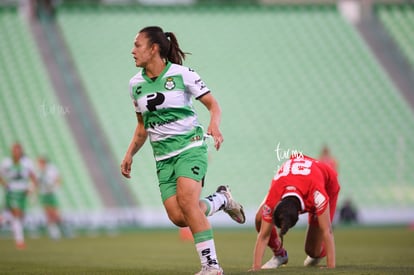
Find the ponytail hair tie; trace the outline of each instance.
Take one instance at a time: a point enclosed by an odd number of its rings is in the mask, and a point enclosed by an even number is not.
[[[171,32],[166,32],[164,33],[167,38],[170,38]]]

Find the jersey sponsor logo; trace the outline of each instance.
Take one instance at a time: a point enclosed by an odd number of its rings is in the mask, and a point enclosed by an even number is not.
[[[201,136],[197,135],[193,137],[189,140],[192,142],[200,141],[201,140]]]
[[[315,191],[313,194],[315,207],[317,208],[317,211],[319,211],[323,208],[326,203],[326,198],[323,194],[318,191]]]
[[[191,171],[194,173],[192,174],[199,175],[199,173],[200,167],[196,166],[195,166],[191,168]]]
[[[199,85],[201,91],[202,90],[206,87],[206,84],[202,81],[201,77],[200,79],[195,80],[195,84],[198,85]]]
[[[286,185],[285,190],[290,191],[296,191],[296,187],[294,186],[287,186]]]
[[[162,126],[167,124],[172,123],[178,120],[177,118],[174,118],[160,122],[151,122],[148,124],[150,128],[154,129],[156,127]]]
[[[169,77],[166,80],[165,85],[164,83],[164,87],[168,90],[173,90],[176,86],[176,85],[173,78]]]
[[[135,94],[137,95],[141,94],[142,90],[141,92],[142,86],[137,86],[135,90]]]
[[[147,104],[146,106],[149,111],[155,111],[157,110],[156,106],[163,104],[165,100],[165,96],[161,93],[157,93],[154,93],[147,95]]]

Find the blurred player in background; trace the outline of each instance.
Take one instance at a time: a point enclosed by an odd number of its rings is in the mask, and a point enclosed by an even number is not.
[[[36,179],[31,160],[24,156],[22,145],[18,143],[14,143],[11,148],[11,158],[4,159],[0,167],[0,183],[4,186],[6,191],[5,194],[6,210],[10,212],[12,217],[11,224],[16,246],[19,249],[24,249],[25,245],[23,223],[27,199],[27,195],[34,190],[34,186],[36,183]]]
[[[319,158],[320,161],[326,164],[331,167],[334,171],[338,172],[338,163],[336,159],[331,153],[331,152],[330,148],[326,145],[324,145],[321,151]]]
[[[336,208],[337,199],[340,188],[336,172],[327,165],[310,157],[293,157],[284,163],[272,180],[271,186],[265,199],[256,215],[256,227],[258,234],[255,246],[253,264],[251,271],[275,268],[288,262],[288,253],[283,247],[283,237],[289,229],[296,224],[299,214],[308,213],[308,226],[305,244],[305,251],[308,256],[305,260],[304,265],[309,266],[317,265],[322,257],[327,257],[327,268],[335,268],[335,247],[332,229],[332,223]],[[269,261],[262,266],[262,260],[266,246],[270,247],[274,255]],[[277,230],[275,224],[280,230],[280,239]]]
[[[52,164],[48,161],[46,157],[40,156],[37,161],[37,183],[38,191],[40,202],[44,210],[46,216],[47,222],[47,228],[49,236],[53,239],[60,239],[62,234],[61,233],[65,231],[59,211],[58,206],[58,202],[56,194],[56,189],[60,187],[61,181],[60,175],[58,169]]]
[[[157,174],[163,203],[169,218],[174,224],[180,227],[190,227],[200,259],[202,268],[198,274],[202,275],[223,273],[217,258],[211,225],[206,217],[211,215],[222,209],[240,224],[246,222],[242,206],[232,199],[229,189],[225,186],[220,186],[214,194],[204,199],[200,200],[201,193],[207,168],[207,147],[204,141],[204,130],[198,122],[196,113],[192,106],[192,97],[200,101],[210,112],[210,122],[206,133],[214,138],[216,151],[220,148],[223,138],[219,128],[221,117],[221,111],[217,102],[197,73],[181,64],[186,55],[179,47],[176,37],[173,33],[163,31],[159,26],[143,28],[135,38],[132,53],[136,66],[142,68],[130,81],[130,94],[134,104],[138,122],[135,132],[121,165],[121,172],[125,177],[130,178],[131,167],[134,156],[149,137],[156,163]]]
[[[342,206],[340,207],[339,214],[339,222],[341,223],[348,224],[357,223],[358,221],[358,213],[356,208],[353,204],[351,199],[349,198],[344,201]]]

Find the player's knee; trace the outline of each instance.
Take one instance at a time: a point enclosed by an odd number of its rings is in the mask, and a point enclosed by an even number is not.
[[[175,225],[179,227],[186,227],[188,226],[186,222],[181,220],[174,220],[170,219],[174,224]]]
[[[320,255],[320,249],[315,249],[315,247],[305,246],[305,253],[309,256],[313,258],[318,258]]]
[[[184,216],[188,216],[191,213],[196,209],[200,208],[199,200],[196,198],[194,199],[190,197],[177,197],[177,202],[179,207],[181,211]]]
[[[179,227],[186,227],[187,225],[183,216],[182,215],[172,214],[168,214],[168,216],[171,222],[175,225]]]
[[[176,226],[183,227],[187,226],[186,223],[184,216],[180,209],[177,208],[173,209],[169,208],[171,209],[167,209],[167,214],[171,222],[175,224]]]

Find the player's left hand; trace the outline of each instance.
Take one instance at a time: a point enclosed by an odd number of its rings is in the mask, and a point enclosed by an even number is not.
[[[211,125],[210,125],[207,131],[207,134],[212,136],[214,140],[214,147],[218,150],[220,149],[221,145],[224,141],[224,139],[218,127],[214,127]]]
[[[256,272],[261,270],[261,267],[253,267],[255,266],[251,267],[248,271],[249,272]]]
[[[129,178],[131,178],[130,172],[131,174],[132,161],[133,163],[132,157],[128,155],[126,155],[123,160],[121,164],[121,174],[125,177],[129,179]]]

